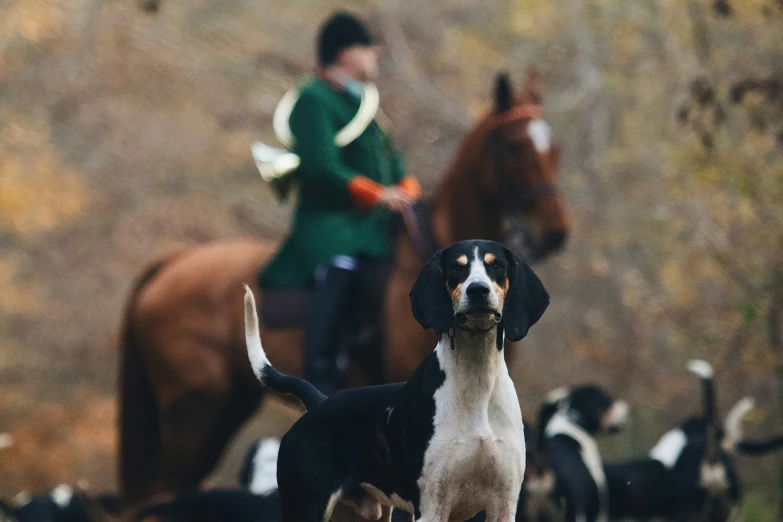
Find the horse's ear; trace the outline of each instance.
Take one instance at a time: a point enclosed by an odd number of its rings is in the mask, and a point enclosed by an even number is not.
[[[495,112],[500,113],[504,112],[512,108],[514,103],[513,100],[513,92],[511,82],[507,73],[505,71],[498,74],[496,81],[495,94]]]
[[[509,290],[505,299],[502,319],[507,339],[516,341],[525,337],[530,327],[538,321],[548,306],[550,298],[541,281],[525,262],[520,260],[511,250],[504,248],[509,268]]]
[[[440,250],[431,257],[420,273],[410,292],[410,298],[413,316],[425,330],[431,328],[440,335],[448,332],[452,326],[454,313],[451,301],[446,288],[446,283],[442,268],[443,250]]]
[[[542,100],[542,95],[540,81],[540,75],[538,71],[535,67],[529,67],[526,74],[526,80],[524,89],[524,93],[531,103],[537,104],[541,104]]]

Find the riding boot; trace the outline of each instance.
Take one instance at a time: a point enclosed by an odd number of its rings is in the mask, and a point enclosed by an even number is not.
[[[319,266],[316,272],[315,283],[315,299],[309,316],[304,340],[305,372],[306,379],[314,385],[324,394],[331,395],[339,388],[340,372],[337,361],[340,325],[345,314],[346,304],[357,268],[356,260],[347,256],[337,256],[330,264]]]

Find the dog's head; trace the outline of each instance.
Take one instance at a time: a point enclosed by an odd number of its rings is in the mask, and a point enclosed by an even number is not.
[[[596,435],[600,433],[617,433],[626,423],[629,411],[628,402],[620,400],[615,400],[605,391],[598,386],[590,385],[584,385],[570,389],[559,401],[559,404],[569,418],[575,422],[592,435]]]
[[[423,268],[410,293],[413,315],[424,328],[431,328],[438,334],[447,333],[453,326],[472,331],[487,331],[502,323],[507,338],[513,341],[523,338],[529,329],[542,315],[549,303],[549,296],[540,280],[526,264],[520,260],[508,249],[494,241],[470,240],[456,243],[436,253]]]

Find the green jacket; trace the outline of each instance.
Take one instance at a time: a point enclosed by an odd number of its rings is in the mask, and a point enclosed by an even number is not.
[[[295,139],[294,151],[301,159],[299,170],[299,193],[291,233],[276,255],[260,274],[261,288],[278,289],[307,289],[311,283],[316,266],[338,255],[354,255],[363,254],[374,257],[387,257],[392,252],[388,228],[389,211],[379,206],[366,210],[354,206],[348,187],[351,178],[362,175],[385,186],[397,185],[403,177],[404,171],[400,155],[392,146],[389,138],[374,120],[355,141],[343,148],[334,145],[334,136],[356,115],[360,101],[345,91],[339,91],[324,80],[317,79],[303,87],[288,122]]]

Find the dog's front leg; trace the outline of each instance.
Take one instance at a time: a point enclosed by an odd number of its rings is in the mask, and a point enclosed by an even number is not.
[[[487,510],[487,522],[514,522],[516,515],[518,499],[512,495],[510,498],[508,496],[497,499],[493,505],[489,506]]]
[[[420,505],[421,515],[415,522],[449,522],[454,500],[453,496],[453,492],[444,491],[444,488],[430,487],[426,487],[422,492]]]
[[[383,506],[382,504],[382,513],[379,522],[391,522],[392,519],[393,507],[389,505],[384,504]]]

